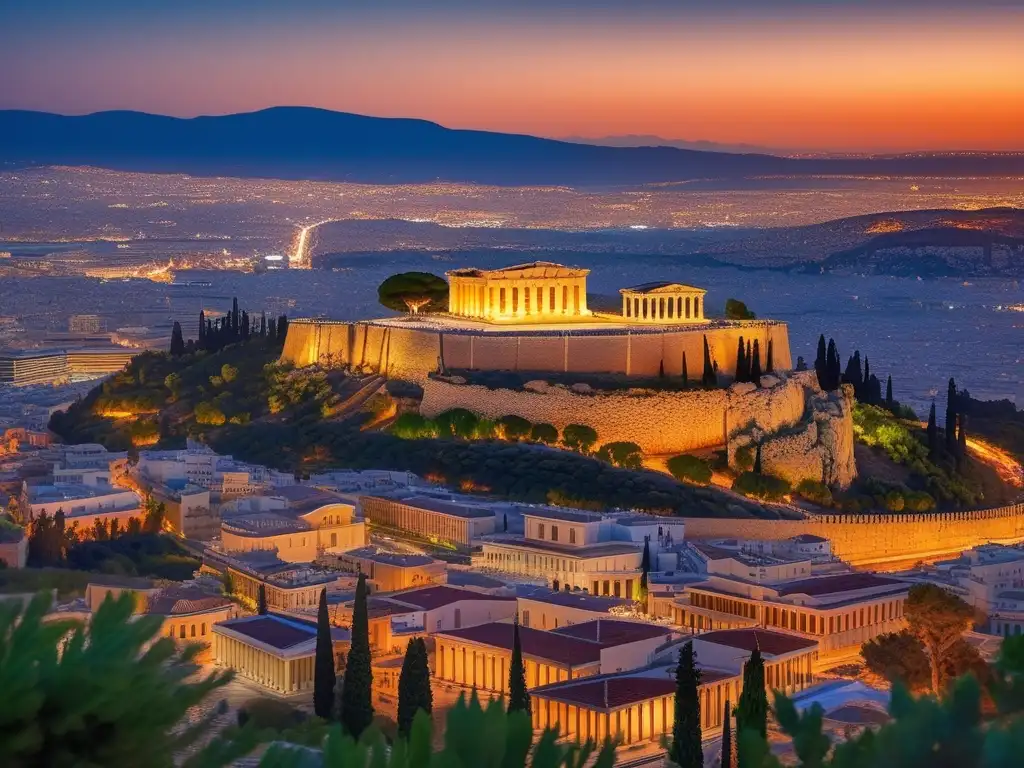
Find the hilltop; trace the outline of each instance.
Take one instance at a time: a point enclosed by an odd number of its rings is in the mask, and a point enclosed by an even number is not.
[[[0,111],[0,161],[20,165],[82,165],[118,170],[221,176],[398,183],[444,180],[497,184],[626,185],[708,178],[735,178],[752,176],[832,174],[1003,175],[1024,172],[1024,155],[996,155],[981,153],[939,154],[853,159],[793,159],[753,153],[706,152],[672,147],[613,147],[588,145],[515,134],[450,129],[424,120],[373,117],[304,107],[276,107],[257,112],[186,119],[120,110],[77,116],[15,110]]]

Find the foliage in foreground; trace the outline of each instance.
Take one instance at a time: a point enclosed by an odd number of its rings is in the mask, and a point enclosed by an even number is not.
[[[93,615],[88,625],[75,621],[43,621],[50,599],[41,595],[24,607],[14,601],[0,606],[0,764],[8,768],[35,766],[87,768],[150,767],[174,766],[174,755],[201,736],[209,723],[204,719],[182,727],[187,711],[229,680],[230,674],[216,673],[197,683],[189,680],[196,668],[192,661],[199,646],[178,651],[173,641],[165,637],[154,640],[162,625],[161,616],[134,616],[132,596],[106,601]]]
[[[416,713],[409,741],[399,738],[390,747],[375,729],[367,730],[358,742],[343,734],[340,728],[335,728],[328,737],[322,753],[280,745],[270,749],[260,764],[260,768],[305,768],[309,766],[373,766],[377,768],[578,768],[612,768],[615,762],[614,744],[607,739],[598,751],[591,742],[583,745],[558,743],[558,732],[552,729],[546,729],[534,746],[532,742],[533,732],[529,715],[521,710],[507,715],[500,701],[491,701],[484,710],[474,691],[468,703],[463,695],[447,715],[443,749],[437,752],[432,751],[430,719],[425,712]]]

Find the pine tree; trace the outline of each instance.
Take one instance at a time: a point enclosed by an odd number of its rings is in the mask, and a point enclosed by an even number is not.
[[[752,731],[765,740],[767,736],[767,722],[768,704],[766,691],[764,662],[759,649],[755,648],[750,657],[743,667],[743,685],[736,714],[737,728],[738,763],[741,768],[751,765],[752,761],[746,753],[745,745],[750,742],[742,736],[745,732]]]
[[[822,333],[819,337],[817,349],[817,355],[815,359],[814,366],[819,386],[823,390],[828,391],[828,368],[826,346],[825,338]]]
[[[179,322],[175,321],[172,327],[172,332],[169,352],[173,356],[179,356],[185,354],[185,343],[181,326]]]
[[[703,336],[703,363],[702,386],[712,388],[717,387],[718,383],[717,375],[713,366],[708,341],[706,335]]]
[[[934,460],[937,456],[938,452],[937,420],[936,417],[936,405],[933,400],[930,407],[926,433],[930,459]]]
[[[759,386],[762,373],[760,357],[759,341],[756,338],[753,343],[753,352],[750,364],[749,380]]]
[[[721,768],[733,768],[732,737],[730,701],[726,698],[724,706],[723,719],[723,731],[721,739],[721,757],[720,764]]]
[[[696,662],[692,642],[687,642],[680,651],[676,672],[675,714],[669,754],[671,761],[681,768],[703,768],[704,762],[702,749],[701,714],[699,687],[701,674]]]
[[[956,440],[957,391],[954,379],[950,378],[948,383],[946,413],[945,414],[945,441],[947,450],[951,453],[955,452]]]
[[[766,357],[766,361],[764,370],[765,374],[774,374],[773,345],[773,341],[770,337],[767,344]]]
[[[398,707],[397,722],[399,734],[408,737],[412,729],[413,720],[417,712],[422,710],[429,715],[432,711],[432,694],[430,684],[430,672],[428,664],[428,656],[425,641],[418,637],[411,640],[408,644],[398,684]]]
[[[345,671],[341,712],[342,726],[356,740],[373,721],[372,692],[372,666],[368,624],[367,603],[367,591],[365,574],[359,573],[354,603],[351,633],[351,644]]]
[[[513,645],[509,670],[509,679],[508,683],[509,697],[507,708],[507,712],[524,711],[528,714],[531,714],[531,703],[526,684],[525,668],[522,656],[518,618],[518,614],[514,617],[513,632]]]
[[[314,662],[314,682],[313,701],[315,714],[324,719],[331,719],[334,702],[334,690],[336,683],[334,652],[326,593],[326,589],[321,589],[319,601],[316,642]]]
[[[747,379],[747,363],[744,338],[740,336],[738,343],[737,359],[734,380],[737,382],[745,382]]]
[[[887,409],[891,411],[894,407],[892,379],[891,374],[887,378],[885,397],[885,404]]]
[[[681,375],[683,386],[685,389],[688,385],[688,371],[687,360],[685,350],[682,354]]]
[[[257,611],[259,615],[265,615],[268,613],[266,589],[265,584],[261,582],[258,589]]]

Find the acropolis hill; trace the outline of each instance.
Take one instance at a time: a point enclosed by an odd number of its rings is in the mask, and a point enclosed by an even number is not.
[[[423,386],[422,413],[429,417],[459,406],[493,419],[511,414],[563,428],[570,423],[591,425],[598,433],[600,442],[635,441],[647,455],[664,455],[711,447],[727,447],[732,458],[736,448],[756,440],[763,443],[764,469],[795,482],[808,477],[845,487],[855,475],[850,395],[822,393],[812,373],[792,372],[787,325],[772,320],[727,320],[706,318],[704,289],[672,282],[649,283],[621,289],[621,314],[598,313],[587,307],[586,271],[542,261],[495,270],[461,269],[449,271],[449,313],[352,322],[312,319],[290,321],[281,360],[298,365],[347,366]],[[688,380],[701,381],[705,345],[724,384],[736,373],[739,338],[757,344],[765,361],[770,347],[773,374],[763,377],[760,387],[746,383],[723,389],[670,390],[643,388],[643,379],[680,379],[685,361]],[[510,370],[532,379],[517,389],[494,389],[468,382],[471,372]],[[572,374],[638,379],[638,388],[613,388],[571,383]]]

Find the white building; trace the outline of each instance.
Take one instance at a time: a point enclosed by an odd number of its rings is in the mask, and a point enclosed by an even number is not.
[[[118,519],[122,525],[132,517],[143,518],[142,498],[133,491],[104,484],[85,485],[76,483],[64,483],[24,481],[20,501],[21,511],[26,520],[34,519],[44,512],[50,516],[62,511],[68,524],[77,522],[80,528],[91,527],[96,519]]]

